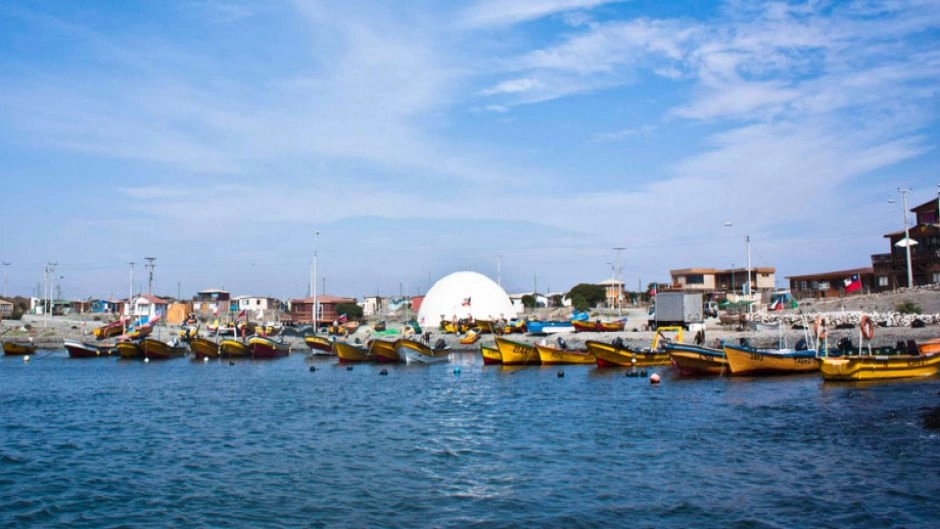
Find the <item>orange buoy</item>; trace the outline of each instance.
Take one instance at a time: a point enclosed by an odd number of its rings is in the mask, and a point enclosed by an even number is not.
[[[874,327],[871,318],[867,315],[863,315],[861,319],[859,324],[861,333],[864,339],[869,340],[873,339],[874,331]]]
[[[651,384],[658,384],[660,381],[660,377],[657,373],[653,373],[650,377],[649,379]]]

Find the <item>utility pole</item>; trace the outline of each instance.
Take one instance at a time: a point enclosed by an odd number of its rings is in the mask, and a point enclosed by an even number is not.
[[[12,263],[8,262],[2,262],[3,270],[3,297],[6,298],[7,294],[7,268]]]
[[[153,271],[154,273],[155,264],[154,262],[156,258],[154,257],[145,257],[146,262],[145,267],[149,270],[148,287],[148,294],[152,295]]]
[[[913,280],[911,256],[911,241],[909,235],[908,217],[907,216],[908,210],[906,200],[906,196],[910,189],[898,187],[898,191],[902,194],[902,203],[905,234],[905,246],[907,266],[907,280],[909,288],[913,286]]]
[[[618,308],[618,316],[622,316],[622,304],[623,286],[620,278],[622,273],[621,260],[621,252],[626,249],[623,247],[615,247],[614,250],[617,251],[617,267],[616,271],[617,275],[616,279],[617,283],[616,287],[617,289],[617,296],[616,300]]]
[[[311,297],[313,298],[312,313],[312,322],[314,329],[314,334],[317,334],[319,312],[318,311],[318,300],[316,283],[318,252],[318,243],[319,231],[315,231],[315,236],[312,271],[311,282]],[[324,279],[324,293],[325,291],[325,277]]]
[[[751,277],[751,264],[750,241],[749,233],[746,237],[747,265],[747,283],[748,305],[748,314],[751,315],[752,313],[751,292],[752,292]]]
[[[132,302],[133,294],[133,286],[134,270],[135,262],[130,262],[130,272],[129,295],[128,300],[126,305],[126,309],[128,320],[131,315]],[[126,332],[126,323],[125,325],[125,334]]]

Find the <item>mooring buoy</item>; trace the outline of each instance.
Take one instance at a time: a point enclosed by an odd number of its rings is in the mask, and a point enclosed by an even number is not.
[[[388,373],[387,369],[382,369],[379,373],[380,376],[384,376],[389,374]]]
[[[563,370],[559,370],[557,373],[557,377],[559,378],[563,378],[565,376],[565,372]]]
[[[650,377],[649,379],[651,384],[659,384],[660,382],[660,377],[657,373],[653,373]]]

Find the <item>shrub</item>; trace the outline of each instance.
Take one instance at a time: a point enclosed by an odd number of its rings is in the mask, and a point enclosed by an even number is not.
[[[898,303],[895,308],[896,311],[902,314],[922,314],[922,308],[918,305],[910,301],[903,301],[905,302]]]

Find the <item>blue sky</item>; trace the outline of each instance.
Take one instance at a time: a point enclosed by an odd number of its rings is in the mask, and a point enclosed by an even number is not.
[[[56,261],[65,297],[126,295],[129,263],[156,256],[155,294],[189,294],[218,286],[238,293],[297,298],[307,292],[314,247],[327,293],[356,296],[423,292],[437,278],[465,268],[495,277],[498,260],[507,291],[560,290],[610,277],[617,247],[622,247],[622,276],[628,285],[667,280],[670,268],[744,266],[746,234],[751,236],[753,266],[775,266],[782,285],[783,276],[869,266],[870,254],[888,251],[882,234],[901,228],[897,186],[909,187],[911,206],[938,196],[939,2],[607,2],[600,0],[359,2],[196,0],[173,2],[6,2],[0,6],[0,201],[7,220],[0,258],[9,262],[9,294],[35,291],[45,262]]]

